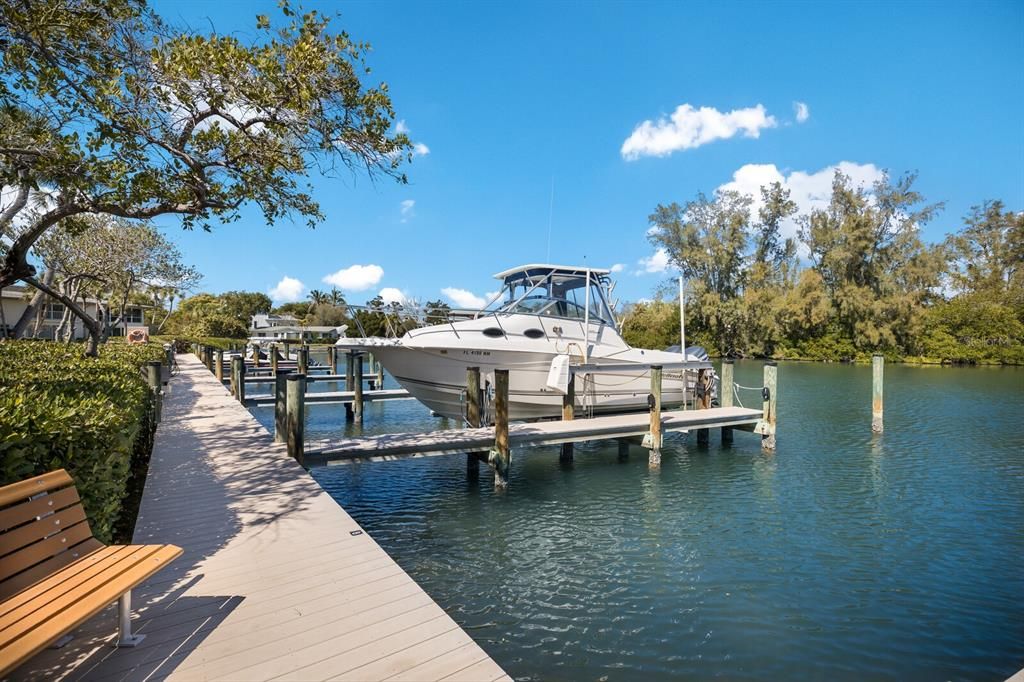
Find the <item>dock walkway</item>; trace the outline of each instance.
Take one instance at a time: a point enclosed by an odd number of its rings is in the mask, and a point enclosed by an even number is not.
[[[192,355],[177,355],[181,373],[170,382],[133,541],[141,543],[174,543],[184,548],[184,555],[133,593],[136,632],[148,636],[136,649],[113,649],[116,621],[112,608],[87,622],[65,648],[45,651],[14,673],[12,679],[181,680],[349,679],[360,680],[507,680],[507,675],[295,461]]]

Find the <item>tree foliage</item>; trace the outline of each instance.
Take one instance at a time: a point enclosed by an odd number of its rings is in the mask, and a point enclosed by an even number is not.
[[[883,179],[870,187],[855,187],[848,176],[836,173],[827,205],[800,216],[787,191],[777,183],[762,188],[757,217],[750,215],[751,198],[723,191],[711,197],[701,194],[686,204],[659,205],[650,217],[652,244],[667,251],[670,262],[688,279],[687,342],[699,342],[722,355],[847,360],[877,352],[955,362],[1024,362],[1024,214],[1006,210],[1002,202],[990,201],[972,209],[961,230],[939,245],[923,243],[920,228],[934,218],[942,205],[928,204],[914,188],[915,175]],[[657,348],[679,343],[678,304],[657,301],[634,306],[623,320],[623,334],[632,345]]]
[[[313,226],[324,217],[305,180],[310,173],[356,172],[406,181],[400,165],[411,159],[409,138],[391,132],[394,115],[386,84],[363,85],[369,73],[364,60],[369,46],[330,28],[330,19],[313,10],[299,15],[285,2],[279,18],[255,17],[255,40],[245,44],[238,36],[185,30],[167,25],[140,0],[53,0],[41,3],[16,1],[0,3],[0,178],[7,202],[0,207],[0,287],[22,280],[37,286],[31,253],[40,238],[57,225],[93,213],[135,220],[178,214],[187,229],[238,220],[242,205],[255,204],[269,225],[287,217],[300,217]]]

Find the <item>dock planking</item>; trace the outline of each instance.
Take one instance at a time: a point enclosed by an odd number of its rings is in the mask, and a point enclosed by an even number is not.
[[[495,429],[491,427],[454,429],[422,433],[402,433],[333,440],[308,441],[305,453],[308,463],[315,460],[335,461],[357,459],[391,459],[396,457],[451,454],[491,449],[495,441]],[[548,445],[593,440],[639,437],[649,433],[651,423],[648,412],[569,420],[510,424],[509,439],[511,447]],[[763,416],[761,410],[730,406],[698,410],[663,411],[660,422],[662,432],[726,427],[754,431]]]
[[[308,404],[315,403],[351,403],[355,401],[355,391],[323,391],[321,392],[307,392],[304,397],[304,402]],[[410,394],[405,389],[363,390],[362,399],[367,402],[374,401],[397,400],[411,399]],[[275,404],[275,393],[257,394],[246,397],[246,405],[253,405],[262,406]]]
[[[117,635],[112,608],[82,625],[64,648],[42,652],[13,674],[11,679],[225,679],[236,680],[352,678],[508,680],[504,672],[285,451],[195,357],[178,355],[180,372],[164,402],[164,419],[158,431],[134,538],[135,542],[172,542],[184,548],[182,557],[134,592],[135,630],[148,638],[136,649],[117,649],[106,645]]]

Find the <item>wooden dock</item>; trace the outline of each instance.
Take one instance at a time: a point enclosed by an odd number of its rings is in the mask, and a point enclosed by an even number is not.
[[[177,355],[180,371],[167,394],[133,541],[143,543],[174,543],[184,548],[184,555],[134,593],[135,631],[148,637],[134,650],[109,647],[117,629],[113,608],[86,622],[64,648],[44,651],[16,672],[11,679],[184,680],[346,679],[363,680],[506,680],[505,673],[373,540],[256,421],[192,355]]]
[[[308,441],[305,453],[307,465],[319,460],[326,462],[357,459],[390,459],[406,456],[437,455],[489,450],[495,443],[495,427],[444,430],[424,433],[387,434],[348,439]],[[511,424],[508,430],[510,447],[549,445],[591,440],[635,438],[645,436],[650,431],[650,415],[646,412],[562,421]],[[661,432],[717,428],[732,428],[755,431],[763,411],[739,407],[720,407],[703,410],[669,411],[661,414]],[[316,393],[308,393],[307,401]]]

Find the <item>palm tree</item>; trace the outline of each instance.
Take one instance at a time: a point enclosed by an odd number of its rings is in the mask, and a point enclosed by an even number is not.
[[[309,292],[309,298],[314,306],[322,304],[328,302],[328,295],[320,290],[313,290]]]
[[[345,305],[346,302],[341,292],[336,288],[332,288],[329,298],[331,304],[336,306],[340,306]]]

